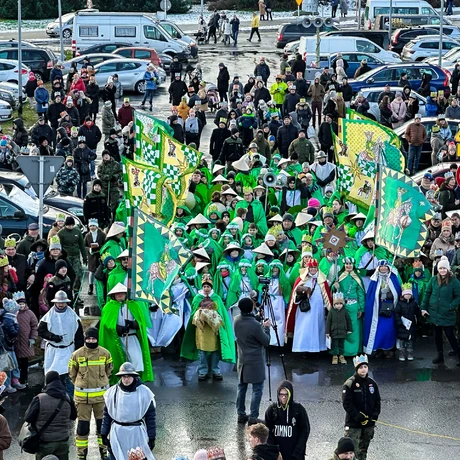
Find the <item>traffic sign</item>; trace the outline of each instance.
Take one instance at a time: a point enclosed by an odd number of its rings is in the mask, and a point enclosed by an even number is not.
[[[302,6],[302,4],[303,0],[296,0],[296,2],[298,6]]]
[[[160,9],[167,12],[168,11],[171,9],[172,5],[170,0],[161,0],[160,3]]]

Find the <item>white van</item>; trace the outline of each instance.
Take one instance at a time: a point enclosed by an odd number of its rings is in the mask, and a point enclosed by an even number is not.
[[[428,2],[421,0],[399,0],[397,1],[393,0],[392,13],[399,15],[416,15],[435,16],[439,16],[438,14]],[[371,31],[373,23],[378,15],[385,15],[390,13],[390,4],[389,0],[367,0],[367,2],[364,13],[365,24],[367,24],[367,28]]]
[[[325,36],[320,38],[320,55],[328,55],[339,52],[361,52],[374,55],[386,63],[401,63],[401,59],[397,53],[385,50],[368,39],[359,37],[347,37],[344,41],[344,37],[336,36]],[[307,63],[307,67],[316,60],[316,36],[308,37],[305,36],[300,39],[299,52]]]
[[[71,12],[61,16],[62,28],[62,35],[64,39],[70,39],[72,35],[73,27],[73,20],[76,14],[75,12]],[[53,37],[60,37],[60,30],[59,17],[47,25],[46,32],[48,36]],[[100,11],[97,9],[82,9],[77,12],[86,12],[90,13]]]
[[[174,39],[161,25],[155,16],[147,13],[128,13],[106,12],[90,13],[80,12],[75,15],[73,23],[73,33],[72,48],[74,52],[96,45],[114,42],[121,42],[128,43],[135,47],[147,47],[155,49],[159,53],[165,53],[173,56],[179,53],[186,55],[191,55],[190,47],[182,40]]]

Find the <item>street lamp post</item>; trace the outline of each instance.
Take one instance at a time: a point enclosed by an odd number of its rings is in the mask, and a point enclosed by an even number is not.
[[[22,116],[22,6],[21,1],[23,0],[18,0],[18,68],[19,66],[18,73],[18,92],[19,96],[18,109],[18,115]]]
[[[58,12],[59,20],[60,40],[60,58],[61,62],[64,62],[64,48],[63,39],[62,20],[62,11],[61,0],[58,0]]]
[[[444,6],[444,0],[441,0],[440,22],[440,31],[439,46],[438,65],[440,67],[441,67],[442,61],[442,45],[443,39],[442,41],[443,31],[443,26]]]
[[[389,36],[390,42],[391,44],[392,28],[392,18],[393,14],[392,10],[393,6],[393,0],[390,0],[389,18]]]

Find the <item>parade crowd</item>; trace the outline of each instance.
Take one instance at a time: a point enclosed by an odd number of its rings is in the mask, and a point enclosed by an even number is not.
[[[368,102],[361,92],[354,96],[344,71],[347,64],[340,55],[333,69],[324,69],[310,85],[303,77],[307,66],[299,54],[292,62],[283,55],[278,69],[271,68],[261,56],[247,80],[220,63],[217,81],[210,86],[199,65],[190,70],[174,59],[168,93],[172,107],[167,120],[177,140],[199,150],[205,124],[214,124],[206,154],[191,178],[188,199],[178,205],[172,231],[193,256],[169,288],[175,312],[165,313],[156,305],[130,299],[126,282],[131,265],[125,205],[122,199],[122,157],[132,159],[135,146],[134,109],[114,74],[103,88],[98,87],[90,61],[63,80],[60,62],[51,71],[51,92],[31,72],[25,88],[39,118],[29,130],[19,118],[14,121],[12,134],[3,133],[0,143],[1,168],[19,169],[14,157],[20,153],[63,156],[66,161],[55,177],[59,194],[84,198],[84,215],[88,230],[84,234],[72,216],[59,215],[46,238],[40,239],[38,224],[30,224],[25,236],[0,238],[1,355],[6,371],[2,388],[7,394],[27,389],[29,360],[44,353],[44,391],[33,398],[24,420],[42,431],[36,458],[68,459],[70,421],[77,420],[75,441],[79,460],[87,458],[91,416],[95,418],[101,459],[153,459],[156,434],[156,405],[153,393],[143,382],[154,381],[151,353],[170,345],[178,349],[182,358],[197,362],[198,381],[223,379],[219,362],[238,363],[237,422],[247,423],[253,459],[304,459],[309,432],[307,410],[294,401],[294,388],[289,381],[281,382],[276,401],[259,421],[259,408],[265,380],[265,348],[269,346],[305,355],[329,351],[331,365],[354,365],[355,373],[343,386],[346,437],[340,440],[332,458],[365,460],[380,408],[378,385],[368,376],[368,358],[411,361],[417,356],[417,341],[433,335],[436,351],[433,361],[436,365],[448,359],[444,351],[444,336],[450,344],[449,354],[460,367],[457,312],[460,301],[460,213],[445,214],[460,209],[460,192],[456,180],[456,164],[441,178],[425,173],[419,186],[437,212],[428,224],[428,238],[417,257],[402,259],[375,244],[374,230],[367,230],[368,215],[339,194],[332,132],[338,133],[337,119],[345,117],[347,106],[370,118]],[[426,134],[407,75],[401,75],[400,92],[392,93],[388,85],[379,97],[380,122],[393,129],[411,119],[407,131],[406,174],[413,175],[418,169]],[[460,120],[459,63],[452,74],[452,97],[429,94],[429,78],[424,75],[421,87],[412,89],[427,97],[427,107],[439,118],[431,131],[432,163],[457,160],[457,135],[453,137],[445,117]],[[146,71],[147,90],[140,109],[157,97],[157,75],[153,66]],[[324,233],[342,231],[345,244],[336,252],[324,246]],[[221,448],[198,452],[195,459],[225,459]],[[94,307],[85,306],[80,296],[86,274]],[[82,311],[101,317],[95,327],[83,327]],[[223,40],[238,40],[230,28],[235,19],[223,21]],[[248,383],[253,389],[250,412],[246,414],[245,399]],[[218,24],[211,19],[206,39],[215,38]],[[255,21],[249,39],[259,34]],[[0,433],[9,429],[0,417]],[[358,72],[366,72],[364,60]]]

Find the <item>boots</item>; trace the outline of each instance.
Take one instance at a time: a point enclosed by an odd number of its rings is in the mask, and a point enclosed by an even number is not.
[[[18,379],[14,378],[13,377],[11,384],[12,387],[18,390],[25,390],[27,388],[26,385],[20,383]]]
[[[89,284],[88,295],[93,295],[94,285],[95,284]]]
[[[347,362],[344,356],[342,354],[341,356],[340,354],[339,359],[340,364],[347,364]]]
[[[411,350],[410,352],[408,349],[407,356],[407,360],[409,361],[413,361],[414,359],[414,357]]]
[[[399,351],[399,361],[404,361],[406,360],[405,351],[402,347]]]
[[[432,363],[435,364],[444,363],[444,357],[443,352],[438,352],[436,357],[432,360]]]
[[[336,355],[332,357],[332,363],[333,365],[337,365],[338,363],[338,356]]]

